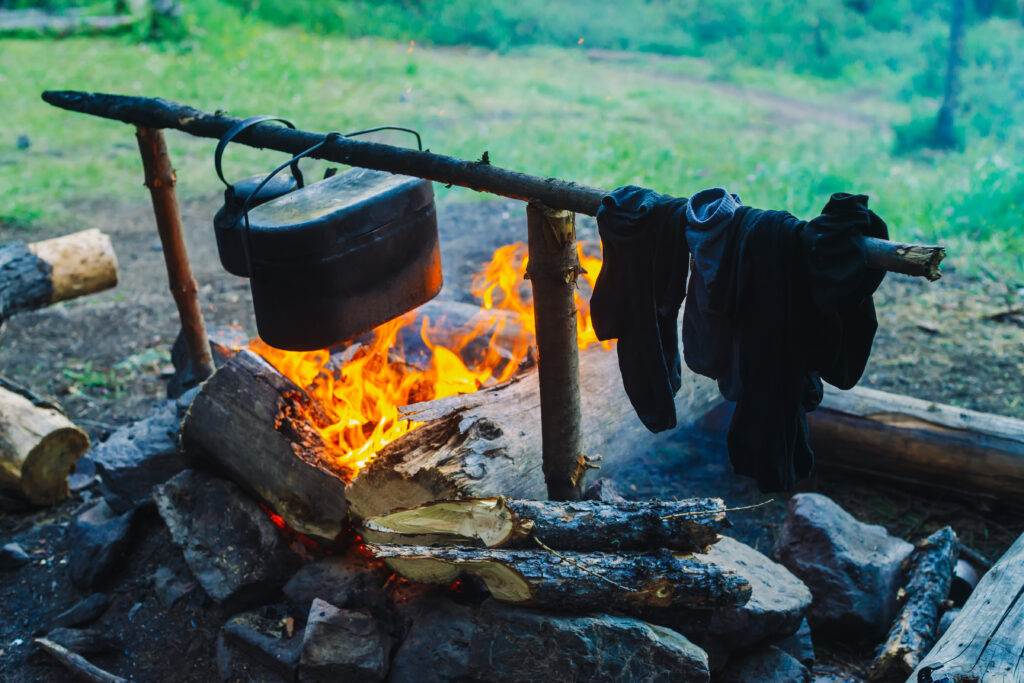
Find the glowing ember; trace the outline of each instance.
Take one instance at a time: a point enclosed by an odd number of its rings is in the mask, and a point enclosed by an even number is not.
[[[431,328],[429,318],[419,318],[415,311],[377,327],[366,344],[346,349],[343,362],[335,367],[328,351],[297,352],[274,349],[257,338],[249,347],[319,401],[331,424],[319,430],[336,455],[340,469],[361,469],[384,446],[422,424],[398,418],[398,408],[413,403],[473,392],[488,384],[508,379],[526,358],[534,341],[536,326],[528,284],[523,281],[527,266],[526,247],[520,243],[499,248],[474,280],[472,291],[481,301],[482,310],[464,330]],[[576,298],[580,349],[598,342],[589,316],[589,303],[577,293]],[[423,361],[408,359],[399,333],[409,325],[418,325],[427,353]],[[586,282],[592,289],[601,265],[601,259],[585,255],[581,244],[577,246]],[[465,350],[473,342],[487,349],[467,361]]]

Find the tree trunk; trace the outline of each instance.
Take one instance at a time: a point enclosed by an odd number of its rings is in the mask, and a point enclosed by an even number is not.
[[[963,61],[966,5],[966,0],[951,0],[950,33],[946,76],[943,100],[936,123],[936,142],[938,147],[950,149],[957,147],[958,143],[955,127],[955,116],[960,88],[960,72]]]
[[[905,563],[909,570],[909,580],[899,594],[903,605],[870,670],[870,679],[876,681],[905,681],[935,643],[936,631],[944,602],[948,596],[958,555],[958,544],[955,532],[947,526],[920,542]]]
[[[548,550],[499,550],[386,545],[369,545],[370,552],[408,580],[422,583],[449,584],[463,574],[481,578],[495,599],[512,604],[569,611],[603,611],[611,609],[637,614],[645,609],[686,607],[703,608],[742,606],[750,598],[751,587],[746,579],[692,556],[673,554],[668,550],[646,553],[604,553],[552,552]]]
[[[181,427],[181,446],[200,463],[215,468],[255,496],[297,531],[325,543],[332,544],[343,530],[347,514],[345,483],[354,474],[337,466],[327,445],[316,429],[318,419],[323,423],[316,404],[302,389],[286,378],[260,357],[248,351],[240,351],[205,382],[190,407]]]
[[[41,308],[56,302],[70,299],[114,287],[118,281],[117,261],[109,237],[98,230],[92,229],[52,239],[28,244],[14,242],[0,246],[0,322],[18,312]]]
[[[1024,421],[1006,417],[982,413],[861,387],[843,392],[826,385],[825,399],[818,409],[808,414],[811,447],[815,450],[817,467],[838,470],[874,478],[880,477],[917,488],[928,488],[945,494],[973,499],[982,496],[1010,506],[1024,506]]]
[[[0,386],[0,487],[21,496],[36,505],[53,504],[66,498],[69,493],[67,477],[78,460],[90,446],[88,436],[68,420],[66,416],[54,406],[37,401],[21,393]]]
[[[704,552],[718,539],[718,533],[729,527],[723,501],[717,498],[696,499],[666,502],[652,501],[625,501],[617,502],[587,501],[565,502],[517,500],[500,497],[438,502],[366,520],[364,537],[371,541],[379,540],[369,534],[383,534],[393,543],[422,545],[422,542],[406,540],[410,537],[421,538],[424,534],[446,544],[482,544],[488,547],[536,548],[535,537],[551,548],[562,550],[589,551],[672,549],[677,551]]]
[[[968,681],[999,681],[1003,683],[1024,683],[1024,535],[1022,535],[994,566],[983,576],[957,618],[935,646],[917,667],[911,679],[925,683],[964,683]]]

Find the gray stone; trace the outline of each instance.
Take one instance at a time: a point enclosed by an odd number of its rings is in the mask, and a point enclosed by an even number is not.
[[[730,651],[744,648],[769,640],[790,635],[798,629],[811,602],[811,593],[804,584],[784,567],[747,545],[728,537],[723,537],[702,556],[713,564],[741,575],[750,583],[752,591],[748,603],[738,608],[717,610],[712,613],[708,628],[709,633],[724,640]]]
[[[382,563],[357,552],[349,552],[344,555],[336,555],[322,558],[304,566],[284,585],[283,592],[291,605],[298,613],[308,613],[314,599],[318,598],[337,607],[353,609],[368,608],[377,618],[385,618],[390,609],[390,600],[382,588],[392,573]]]
[[[709,681],[709,672],[706,653],[677,632],[632,618],[606,615],[568,616],[508,606],[489,599],[481,609],[471,638],[470,653],[470,675],[492,682],[575,681]]]
[[[284,619],[277,617],[268,617],[257,611],[235,615],[223,626],[218,641],[218,669],[222,680],[236,680],[270,682],[292,682],[296,680],[303,643],[303,631],[294,629],[289,636]]]
[[[475,626],[475,609],[443,598],[427,598],[418,602],[410,611],[411,626],[393,660],[388,679],[389,683],[446,683],[466,680],[468,675],[470,645]]]
[[[944,612],[940,618],[936,631],[936,642],[945,633],[962,611],[960,608],[953,608]]]
[[[799,661],[803,664],[808,667],[812,666],[815,660],[815,655],[812,638],[811,630],[808,622],[804,619],[795,633],[775,643],[774,646],[779,648]]]
[[[788,511],[775,552],[776,558],[807,585],[814,598],[806,616],[816,636],[849,640],[882,638],[886,633],[897,608],[896,596],[901,576],[901,564],[913,548],[911,544],[889,535],[884,527],[859,522],[832,500],[820,494],[797,494],[790,501]]]
[[[180,424],[177,414],[177,404],[173,401],[163,401],[153,407],[146,418],[117,429],[106,440],[92,448],[82,459],[92,463],[101,478],[104,497],[113,510],[121,513],[151,499],[153,486],[164,482],[187,467],[185,456],[178,451],[177,434]]]
[[[370,683],[383,680],[387,674],[392,646],[392,640],[380,623],[366,610],[342,610],[319,599],[314,599],[307,622],[299,668],[299,681],[306,683],[322,683],[351,680]]]
[[[0,571],[13,571],[29,563],[32,559],[19,544],[13,542],[3,545],[0,549]]]
[[[84,590],[91,589],[113,573],[129,549],[131,541],[131,532],[135,511],[131,510],[121,515],[116,514],[105,501],[101,501],[78,516],[69,526],[65,534],[66,547],[71,550],[68,558],[71,580],[78,587]]]
[[[77,626],[90,623],[96,620],[109,608],[111,601],[108,595],[101,593],[94,593],[55,617],[50,624],[50,629]]]
[[[732,660],[716,678],[716,683],[810,683],[811,673],[806,667],[794,658],[777,647],[772,646]]]
[[[598,479],[588,486],[583,494],[583,499],[610,502],[620,502],[626,500],[618,491],[612,479],[605,477]]]
[[[191,580],[180,578],[168,567],[159,567],[152,576],[154,591],[164,606],[170,608],[177,601],[191,592],[195,587],[195,583]]]
[[[186,470],[153,491],[159,513],[169,528],[173,541],[181,548],[189,568],[206,593],[216,601],[237,609],[270,597],[276,593],[299,564],[299,557],[291,552],[264,510],[232,483],[195,470]]]

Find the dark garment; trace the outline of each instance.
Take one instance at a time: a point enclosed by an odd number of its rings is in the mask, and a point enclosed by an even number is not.
[[[718,380],[723,396],[737,403],[728,434],[729,456],[737,473],[755,477],[763,491],[788,489],[811,472],[814,457],[808,445],[806,411],[815,409],[822,399],[822,379],[846,389],[858,381],[868,358],[877,324],[871,297],[885,273],[867,268],[861,236],[887,238],[886,224],[867,208],[867,196],[835,194],[819,217],[806,223],[785,212],[738,208],[729,224],[720,262],[712,265],[713,278],[692,276],[684,319],[683,339],[687,365],[695,371]],[[695,271],[700,272],[706,265],[697,261]],[[694,231],[690,229],[691,247],[695,244]]]
[[[681,362],[678,350],[678,311],[684,298],[689,256],[685,234],[687,201],[634,186],[624,186],[604,197],[597,213],[597,220],[603,248],[603,262],[591,299],[591,314],[596,334],[600,340],[618,338],[617,352],[624,388],[638,416],[647,428],[655,432],[675,427],[676,419],[673,397],[681,386]]]

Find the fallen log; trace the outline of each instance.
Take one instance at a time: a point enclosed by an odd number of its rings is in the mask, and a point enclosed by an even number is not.
[[[371,553],[404,577],[415,582],[433,584],[450,584],[463,574],[480,578],[495,599],[512,604],[570,611],[603,611],[610,608],[636,614],[644,609],[686,607],[705,608],[742,606],[750,598],[751,586],[745,579],[701,559],[664,550],[654,552],[588,553],[535,550],[501,550],[368,544]]]
[[[323,427],[323,417],[308,394],[254,353],[242,350],[233,357],[203,384],[184,418],[180,434],[182,448],[199,462],[220,471],[260,500],[295,530],[322,542],[333,543],[341,532],[347,515],[344,483],[354,473],[339,466],[316,428],[318,419]]]
[[[24,498],[36,505],[49,505],[64,499],[69,495],[68,477],[75,463],[89,448],[89,439],[85,432],[74,425],[57,407],[37,399],[26,392],[15,391],[0,384],[0,487]]]
[[[61,38],[76,35],[98,35],[124,32],[139,24],[146,18],[145,14],[130,14],[99,16],[84,13],[80,10],[68,9],[61,14],[56,14],[33,9],[9,10],[0,9],[0,37],[54,37]]]
[[[808,414],[810,440],[819,468],[855,473],[859,475],[890,480],[961,497],[986,496],[1004,504],[1021,506],[1024,501],[1024,421],[940,404],[862,387],[843,392],[826,385],[825,399],[818,409]]]
[[[910,679],[924,683],[958,683],[970,681],[999,681],[1005,683],[1024,683],[1024,534],[1011,547],[982,578],[958,616],[935,646],[918,665]]]
[[[60,237],[29,244],[14,242],[0,246],[0,322],[18,312],[36,309],[55,303],[114,287],[118,281],[117,261],[109,237],[97,229],[91,229]]]
[[[903,603],[899,613],[870,669],[869,678],[874,681],[905,681],[936,642],[936,631],[942,611],[942,603],[948,598],[958,554],[957,537],[953,529],[947,526],[920,542],[904,564],[909,576],[906,586],[899,591],[899,598]]]
[[[345,164],[423,178],[448,185],[455,185],[517,199],[540,202],[553,209],[561,209],[594,216],[607,191],[554,178],[542,178],[498,167],[487,162],[463,160],[433,153],[356,140],[342,136],[330,136],[271,125],[258,125],[241,132],[234,140],[238,143],[280,151],[293,155],[306,152],[318,145],[308,156]],[[44,91],[41,98],[53,106],[146,127],[176,129],[197,136],[219,139],[240,120],[220,112],[210,113],[164,99],[73,91]],[[865,237],[863,243],[868,267],[937,280],[941,275],[939,265],[945,256],[945,247],[907,244]]]
[[[375,542],[377,533],[389,538],[391,543],[423,545],[415,539],[425,536],[446,544],[482,544],[487,547],[536,548],[534,536],[549,547],[559,550],[591,551],[669,549],[680,551],[705,552],[718,538],[718,533],[729,527],[723,500],[716,497],[678,501],[623,501],[619,502],[587,501],[566,502],[517,500],[500,497],[437,502],[364,520],[365,539]]]

